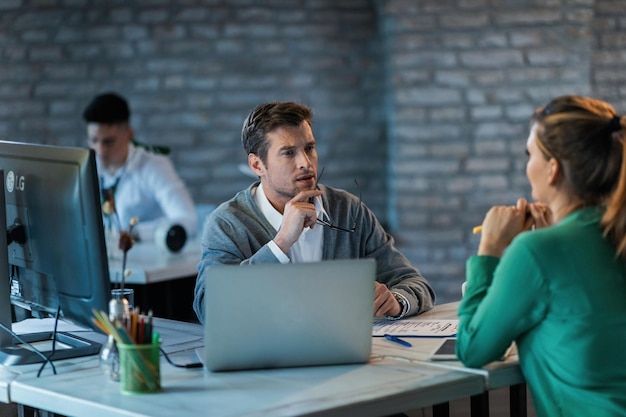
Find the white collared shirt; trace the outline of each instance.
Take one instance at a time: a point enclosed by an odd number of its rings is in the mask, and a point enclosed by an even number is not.
[[[286,255],[273,240],[267,244],[281,263],[314,262],[322,260],[323,240],[323,225],[317,224],[314,228],[305,227],[298,240],[292,246]],[[255,201],[258,205],[262,213],[275,229],[279,230],[282,224],[283,219],[283,215],[276,210],[271,204],[267,198],[263,190],[262,184],[258,184],[257,191],[254,196]],[[319,218],[328,217],[323,207],[321,197],[317,196],[314,200],[317,216]]]
[[[199,230],[197,213],[191,196],[184,183],[177,174],[171,161],[168,157],[147,152],[147,150],[130,145],[128,158],[124,166],[113,173],[105,169],[97,158],[98,171],[102,188],[108,188],[117,183],[115,194],[115,203],[122,229],[126,229],[132,217],[139,217],[139,223],[134,229],[138,234],[141,240],[148,241],[153,240],[156,229],[162,224],[181,224],[190,236],[195,235]]]

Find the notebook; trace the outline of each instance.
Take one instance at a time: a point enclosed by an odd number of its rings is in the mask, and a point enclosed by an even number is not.
[[[234,265],[222,265],[209,268],[205,273],[205,347],[201,355],[206,368],[213,371],[241,370],[358,363],[367,362],[371,353],[374,287],[376,264],[374,259],[353,259],[309,263]]]

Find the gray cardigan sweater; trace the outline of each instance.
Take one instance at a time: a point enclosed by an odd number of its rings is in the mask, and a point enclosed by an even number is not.
[[[202,255],[198,267],[198,274],[195,287],[194,309],[201,323],[204,323],[204,298],[205,284],[203,276],[205,271],[213,265],[224,264],[279,263],[267,244],[275,237],[277,232],[266,219],[254,201],[253,190],[259,185],[258,181],[220,205],[210,214],[205,223],[201,244]],[[355,232],[349,233],[324,227],[322,260],[357,258],[375,258],[377,262],[377,281],[406,297],[410,303],[408,316],[430,310],[434,306],[435,294],[427,281],[402,253],[396,249],[393,238],[387,234],[374,215],[362,202]],[[360,199],[345,191],[320,185],[324,208],[334,223],[342,227],[350,227],[354,221],[353,217]]]

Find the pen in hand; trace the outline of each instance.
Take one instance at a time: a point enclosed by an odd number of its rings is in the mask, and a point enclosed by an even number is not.
[[[482,232],[482,224],[474,227],[473,226],[472,233],[474,234],[478,234]],[[526,220],[531,217],[531,214],[529,210],[526,213],[525,218]]]
[[[397,343],[406,347],[412,347],[412,344],[396,336],[388,334],[384,334],[384,338],[390,341]]]
[[[478,225],[474,227],[473,226],[472,233],[474,234],[478,234],[482,232],[482,225]],[[527,221],[532,215],[530,211],[530,210],[527,210],[525,218]],[[545,213],[547,209],[546,208],[546,207],[541,205],[538,207],[542,210],[541,211]]]

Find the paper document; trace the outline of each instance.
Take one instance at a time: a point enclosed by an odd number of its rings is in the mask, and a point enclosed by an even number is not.
[[[405,320],[375,320],[373,326],[373,336],[378,336],[382,337],[386,334],[397,336],[412,337],[452,337],[456,336],[458,325],[458,319],[449,319],[445,320],[435,319],[409,319]]]

